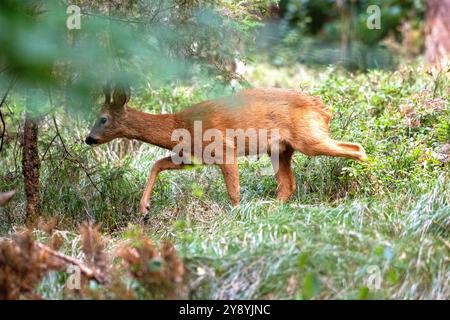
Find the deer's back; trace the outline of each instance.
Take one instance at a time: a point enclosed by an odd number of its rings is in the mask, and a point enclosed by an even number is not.
[[[264,88],[260,89],[249,89],[243,90],[234,95],[228,97],[212,100],[205,101],[188,108],[179,114],[188,128],[192,128],[195,121],[201,121],[204,130],[211,128],[222,130],[229,129],[266,129],[279,128],[287,134],[297,128],[304,121],[309,122],[312,118],[328,127],[331,117],[331,112],[323,103],[320,99],[294,90],[289,90],[273,88]]]

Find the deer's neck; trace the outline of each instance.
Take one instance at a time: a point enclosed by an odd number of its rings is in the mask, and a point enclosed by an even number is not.
[[[135,139],[158,146],[163,148],[170,149],[176,144],[170,140],[173,130],[179,128],[180,124],[177,118],[176,114],[167,114],[157,115],[145,113],[128,107],[126,120],[123,127],[125,137],[131,139]]]

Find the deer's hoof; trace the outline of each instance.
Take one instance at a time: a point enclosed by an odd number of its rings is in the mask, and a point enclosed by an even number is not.
[[[142,215],[147,215],[149,211],[150,207],[149,207],[148,203],[141,203],[140,206],[140,211]]]
[[[139,217],[140,224],[145,225],[149,223],[150,219],[150,214],[143,214],[145,215],[141,215],[140,219]]]

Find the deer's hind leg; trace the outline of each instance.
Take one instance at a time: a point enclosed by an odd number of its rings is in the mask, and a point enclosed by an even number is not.
[[[296,128],[294,138],[289,142],[295,150],[297,150],[309,156],[317,156],[321,155],[350,158],[356,160],[363,161],[367,159],[367,156],[363,147],[356,143],[340,141],[330,138],[329,133],[329,129],[331,117],[331,113],[326,113],[315,110],[310,110],[310,113],[306,116],[299,116],[298,126]]]
[[[294,151],[293,147],[287,146],[285,150],[279,154],[278,159],[271,159],[276,175],[278,185],[277,190],[277,199],[283,201],[287,201],[291,195],[295,192],[296,187],[296,183],[295,178],[293,174],[291,166],[291,162]],[[278,164],[273,162],[278,161]]]

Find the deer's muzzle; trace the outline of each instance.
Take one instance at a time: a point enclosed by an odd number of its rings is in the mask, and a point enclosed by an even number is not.
[[[89,145],[93,145],[98,143],[98,139],[96,139],[90,136],[89,136],[85,139],[85,143]]]

